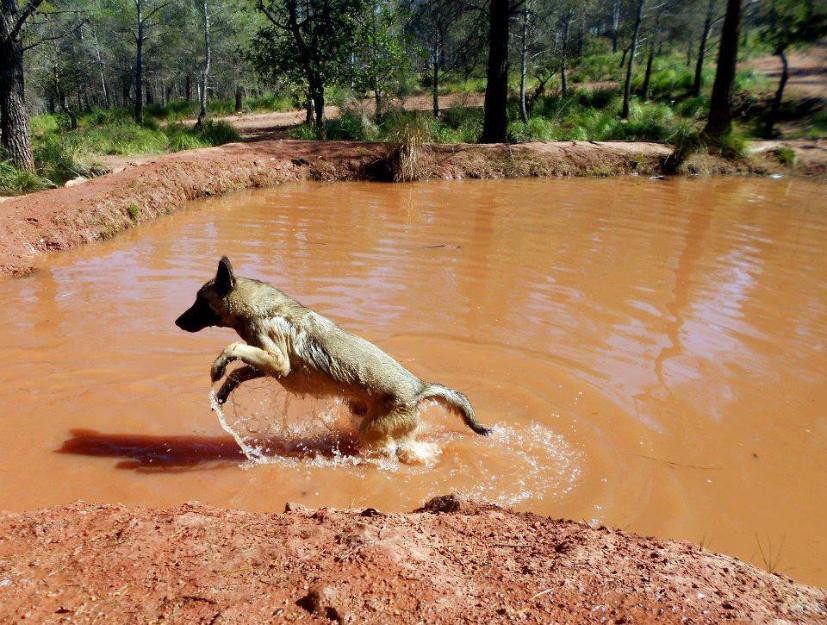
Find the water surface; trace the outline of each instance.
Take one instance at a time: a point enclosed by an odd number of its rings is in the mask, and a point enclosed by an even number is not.
[[[726,179],[660,181],[629,179],[473,181],[406,185],[305,183],[210,200],[109,241],[55,257],[37,275],[0,284],[7,321],[0,329],[4,357],[0,369],[0,434],[6,445],[0,457],[0,508],[20,510],[78,500],[166,506],[190,500],[253,510],[279,510],[287,500],[314,505],[412,510],[431,495],[457,491],[549,515],[590,520],[641,533],[691,540],[763,565],[768,557],[795,579],[827,586],[827,353],[827,204],[825,187],[799,180]],[[498,428],[490,440],[474,436],[456,419],[429,408],[424,436],[443,451],[435,467],[387,467],[294,457],[244,470],[236,446],[219,427],[207,398],[211,360],[236,336],[230,330],[212,329],[189,336],[171,323],[191,302],[198,286],[213,274],[220,254],[230,255],[238,274],[264,279],[382,347],[423,378],[461,389],[469,395],[482,421]]]

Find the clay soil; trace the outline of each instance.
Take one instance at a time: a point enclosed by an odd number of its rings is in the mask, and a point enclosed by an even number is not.
[[[107,237],[136,224],[173,211],[189,200],[223,193],[237,189],[268,186],[307,178],[325,180],[388,179],[392,148],[384,144],[278,140],[262,140],[160,156],[150,161],[122,166],[116,172],[75,185],[6,199],[0,206],[0,276],[20,275],[31,271],[47,251],[67,249],[91,241]],[[418,160],[421,179],[479,177],[646,174],[657,171],[670,152],[669,146],[649,143],[620,143],[562,142],[542,144],[502,145],[438,145],[423,150]]]
[[[0,514],[0,623],[268,623],[272,622],[412,624],[419,623],[753,623],[827,623],[827,593],[685,543],[669,542],[467,502],[448,496],[430,501],[424,509],[408,514],[383,514],[374,510],[346,511],[292,507],[278,515],[221,510],[193,503],[165,511],[79,503],[45,511]]]

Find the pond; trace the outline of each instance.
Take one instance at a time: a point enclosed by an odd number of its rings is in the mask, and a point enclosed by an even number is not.
[[[317,506],[412,510],[432,495],[455,492],[553,516],[585,520],[640,533],[687,540],[779,570],[805,582],[827,586],[827,351],[827,197],[824,186],[802,180],[730,179],[633,179],[462,181],[396,185],[372,183],[302,183],[210,199],[109,241],[53,257],[31,277],[0,283],[7,321],[0,329],[4,357],[0,370],[0,434],[7,444],[0,458],[0,509],[23,510],[77,500],[162,506],[197,500],[218,506],[272,511],[291,501]],[[493,437],[479,438],[435,406],[425,411],[422,437],[441,451],[433,466],[381,465],[325,454],[323,448],[250,467],[209,409],[209,367],[222,348],[238,338],[231,330],[212,328],[191,336],[173,325],[223,253],[230,257],[238,274],[268,281],[315,310],[378,345],[418,375],[466,392],[482,422],[496,427]],[[275,403],[272,422],[278,423],[285,405]],[[309,422],[320,415],[307,407]]]

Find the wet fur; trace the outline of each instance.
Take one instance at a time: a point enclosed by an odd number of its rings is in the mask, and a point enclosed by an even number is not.
[[[468,399],[461,393],[438,384],[425,383],[390,356],[371,343],[342,329],[329,319],[303,306],[279,290],[261,281],[235,277],[229,261],[225,256],[220,262],[216,278],[206,283],[199,291],[195,303],[176,320],[177,326],[194,333],[208,326],[232,327],[245,342],[232,344],[223,350],[212,366],[211,375],[214,382],[222,378],[230,361],[239,360],[248,365],[229,375],[218,393],[219,400],[224,401],[239,383],[265,375],[276,376],[287,391],[322,396],[340,396],[349,401],[353,411],[363,417],[360,432],[361,439],[368,447],[389,448],[395,446],[402,461],[417,461],[413,438],[419,418],[418,404],[425,400],[435,400],[460,416],[474,432],[484,435],[490,431],[478,423]]]

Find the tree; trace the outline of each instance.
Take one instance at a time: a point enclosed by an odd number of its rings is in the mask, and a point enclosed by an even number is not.
[[[143,124],[144,96],[144,46],[149,36],[150,29],[159,24],[154,20],[162,10],[169,6],[170,2],[159,2],[155,0],[134,0],[135,8],[135,29],[134,33],[135,49],[134,87],[135,91],[134,106],[134,119],[138,124]]]
[[[569,33],[574,10],[570,4],[566,4],[561,11],[560,20],[560,48],[559,52],[560,74],[560,83],[561,81],[560,93],[562,97],[567,97],[568,93],[567,59],[569,55]]]
[[[707,123],[704,130],[704,135],[710,140],[716,142],[731,130],[731,93],[735,76],[739,38],[739,27],[741,8],[741,0],[727,0],[727,8],[722,29],[716,73],[710,104],[710,108]]]
[[[621,116],[622,119],[628,119],[630,111],[631,87],[633,71],[634,58],[636,53],[640,32],[640,28],[644,10],[645,0],[638,0],[632,38],[629,49],[627,67],[624,87],[623,102]]]
[[[334,84],[347,74],[348,62],[353,51],[354,40],[352,36],[356,29],[364,4],[363,0],[257,0],[258,8],[270,22],[271,29],[259,32],[258,45],[271,45],[271,50],[259,50],[254,53],[254,58],[266,64],[268,59],[283,59],[300,68],[307,85],[309,99],[312,103],[315,127],[320,138],[325,138],[325,87],[329,84]]]
[[[468,18],[470,13],[463,3],[452,0],[404,0],[402,8],[409,17],[405,29],[413,40],[419,42],[418,51],[424,60],[424,69],[428,72],[432,96],[432,110],[435,118],[440,118],[439,88],[442,72],[456,68],[475,64],[468,62],[477,43],[475,22],[463,29],[463,21]]]
[[[702,86],[702,76],[704,60],[707,52],[707,47],[708,39],[713,22],[715,4],[715,0],[708,0],[703,25],[701,32],[694,77],[692,91],[693,97],[699,97]]]
[[[202,127],[207,117],[207,99],[208,83],[211,61],[210,21],[209,0],[197,0],[196,5],[200,13],[202,19],[204,43],[204,61],[199,79],[199,111],[196,124],[196,127]]]
[[[27,21],[41,4],[43,0],[30,0],[21,11],[18,8],[16,0],[1,0],[0,5],[0,132],[2,136],[2,148],[16,166],[27,171],[33,171],[35,167],[31,144],[28,113],[26,108],[25,99],[22,33]]]
[[[644,100],[648,100],[650,96],[650,85],[654,59],[656,54],[656,50],[660,42],[661,33],[660,32],[660,25],[664,10],[664,3],[655,8],[655,15],[654,22],[649,37],[649,47],[647,60],[643,83],[641,90],[641,96]]]
[[[381,118],[383,107],[383,99],[397,85],[408,64],[408,59],[404,48],[400,24],[398,22],[398,9],[394,3],[372,0],[365,7],[359,19],[355,37],[359,44],[355,49],[352,65],[354,86],[361,91],[372,91],[375,103],[375,116],[377,120]]]
[[[483,129],[480,141],[484,143],[506,142],[507,138],[507,100],[509,61],[509,22],[512,14],[523,4],[522,0],[514,3],[509,0],[490,0],[489,12],[487,80],[485,94]]]
[[[777,120],[788,76],[788,62],[786,54],[787,49],[794,45],[815,40],[824,34],[827,29],[827,9],[822,2],[817,9],[813,0],[770,0],[765,3],[762,19],[763,25],[760,31],[760,36],[763,41],[771,46],[774,55],[779,57],[782,64],[782,71],[779,81],[764,128],[764,135],[771,138],[774,133],[774,126]]]
[[[526,80],[528,57],[529,33],[532,16],[530,0],[526,0],[525,6],[521,12],[520,60],[520,82],[519,91],[520,115],[523,122],[528,121],[528,116],[526,92]]]

